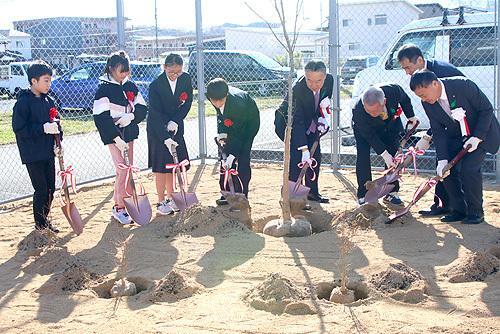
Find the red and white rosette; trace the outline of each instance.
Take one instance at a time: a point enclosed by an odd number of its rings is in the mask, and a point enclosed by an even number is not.
[[[451,115],[453,119],[459,122],[461,131],[462,137],[466,136],[470,136],[470,130],[466,117],[466,112],[462,107],[454,109],[451,111]]]

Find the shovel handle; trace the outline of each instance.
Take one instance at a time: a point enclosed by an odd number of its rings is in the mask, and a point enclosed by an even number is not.
[[[467,154],[469,149],[471,148],[471,144],[469,144],[459,152],[443,169],[443,174],[444,174],[453,168],[458,162],[460,160]],[[439,180],[443,180],[444,179],[443,177],[439,177]]]
[[[218,150],[221,160],[221,164],[222,162],[222,161],[226,161],[227,157],[226,153],[223,150],[223,148],[219,141],[218,142],[217,137],[214,138],[214,139],[218,148]],[[235,194],[234,184],[232,180],[232,176],[230,173],[228,176],[228,181],[230,192],[231,194]]]

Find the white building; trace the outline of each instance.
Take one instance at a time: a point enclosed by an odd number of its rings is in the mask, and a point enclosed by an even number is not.
[[[241,28],[231,28],[225,29],[226,50],[245,50],[258,51],[272,58],[276,59],[287,54],[283,47],[276,39],[269,28],[265,28],[239,27]],[[316,41],[319,37],[328,36],[328,32],[312,31],[307,31],[303,30],[299,32],[296,45],[296,51],[301,53],[303,63],[309,59],[319,57],[316,53],[317,48]],[[275,31],[280,39],[284,42],[283,34],[280,28],[276,28]]]
[[[0,52],[5,52],[7,48],[8,43],[9,45],[9,40],[4,36],[0,32]]]
[[[422,11],[406,0],[362,0],[351,2],[339,2],[339,29],[340,57],[342,61],[347,57],[354,56],[375,55],[380,56],[386,49],[388,45],[396,35],[400,28],[414,20],[417,20]],[[328,37],[324,37],[317,41],[318,46],[317,53],[326,52],[328,55]]]
[[[30,35],[26,33],[12,29],[7,30],[0,30],[0,35],[3,35],[9,41],[6,45],[6,49],[12,51],[16,51],[22,54],[23,57],[27,59],[32,59],[31,48]],[[2,46],[0,45],[0,52],[2,50]],[[2,45],[1,38],[0,38],[0,43]]]

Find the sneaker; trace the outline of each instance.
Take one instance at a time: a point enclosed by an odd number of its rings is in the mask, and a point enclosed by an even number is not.
[[[169,200],[169,205],[173,211],[173,212],[177,212],[181,211],[179,209],[173,200]]]
[[[126,211],[125,208],[119,208],[116,206],[114,206],[112,210],[112,217],[117,220],[120,224],[125,225],[133,223],[131,218]]]
[[[45,230],[49,230],[53,232],[54,233],[59,233],[60,231],[59,229],[54,226],[49,222],[46,224],[41,225],[39,224],[35,224],[35,229],[41,231]]]
[[[221,198],[216,200],[216,204],[219,206],[226,205],[228,205],[228,201],[226,200],[224,196],[221,196]]]
[[[390,204],[399,206],[403,205],[403,203],[402,201],[397,194],[398,193],[391,193],[387,195],[386,195],[383,200],[386,204]]]
[[[159,203],[157,203],[157,214],[162,215],[169,215],[173,213],[174,211],[174,210],[171,205],[172,203],[169,199],[165,199],[165,200]]]
[[[363,198],[359,198],[357,201],[360,206],[365,204],[366,202],[364,196]]]

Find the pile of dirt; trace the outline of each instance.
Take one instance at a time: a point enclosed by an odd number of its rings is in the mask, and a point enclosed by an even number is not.
[[[39,256],[31,259],[23,269],[23,271],[29,274],[49,275],[55,273],[60,272],[72,266],[82,264],[80,259],[73,255],[69,254],[66,248],[62,247],[49,247],[42,251]]]
[[[261,283],[248,291],[243,295],[243,300],[252,307],[259,310],[263,310],[275,314],[289,313],[290,314],[312,314],[316,313],[311,306],[306,300],[310,294],[309,289],[297,287],[293,282],[277,273],[272,273]]]
[[[382,224],[388,221],[388,217],[391,213],[388,209],[377,203],[375,204],[366,204],[358,207],[353,210],[347,210],[343,212],[334,219],[334,224],[347,223],[348,225],[362,229],[367,229],[372,227],[373,225]]]
[[[466,256],[459,258],[449,265],[445,275],[449,277],[449,281],[453,283],[457,283],[479,281],[483,281],[487,276],[495,273],[500,270],[500,262],[498,249],[496,247],[484,252],[468,252]]]
[[[174,270],[171,270],[165,277],[160,280],[155,282],[149,299],[153,302],[174,302],[191,296],[201,290],[202,286]]]
[[[385,271],[372,275],[369,281],[370,285],[376,290],[394,299],[410,303],[418,303],[426,298],[427,285],[423,276],[417,271],[403,263],[391,263]]]
[[[40,254],[43,250],[45,248],[53,244],[57,238],[53,232],[49,230],[44,230],[40,231],[38,230],[34,230],[29,234],[17,245],[17,249],[22,252],[24,252],[29,256],[35,256]]]
[[[101,276],[88,270],[86,267],[75,263],[55,275],[35,292],[46,294],[57,294],[63,292],[76,292],[88,289],[97,282],[102,280]]]

